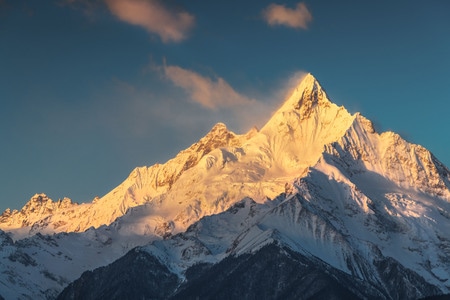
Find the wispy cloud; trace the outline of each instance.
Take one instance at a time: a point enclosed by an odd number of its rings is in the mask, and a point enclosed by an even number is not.
[[[87,115],[92,124],[101,124],[105,130],[121,138],[129,136],[136,138],[142,138],[159,134],[157,128],[163,127],[169,131],[178,132],[180,136],[188,135],[192,138],[198,137],[199,132],[203,132],[214,123],[223,122],[238,133],[244,133],[253,126],[262,127],[290,93],[299,83],[306,73],[302,72],[291,73],[288,80],[280,80],[276,89],[257,91],[254,97],[241,94],[222,78],[217,77],[213,78],[201,75],[194,71],[171,65],[156,65],[152,62],[147,69],[154,71],[144,74],[148,79],[152,78],[157,80],[141,85],[136,85],[116,78],[111,84],[104,87],[102,93],[95,96],[93,103],[82,113]],[[174,85],[181,88],[173,88]]]
[[[183,11],[175,11],[170,9],[161,2],[157,0],[104,0],[112,14],[122,21],[126,22],[133,25],[139,26],[145,29],[149,32],[159,35],[163,42],[178,42],[184,40],[189,32],[195,24],[195,17],[187,12]]]
[[[267,7],[263,12],[263,16],[265,20],[268,24],[272,26],[279,25],[283,25],[288,27],[297,28],[307,29],[309,24],[312,20],[312,16],[310,12],[306,6],[303,2],[299,2],[294,9],[286,7],[287,6],[276,4],[272,4]]]
[[[225,123],[239,132],[244,132],[254,126],[262,126],[269,117],[274,108],[272,97],[262,93],[257,97],[248,96],[237,91],[224,79],[218,76],[208,77],[191,70],[164,63],[161,67],[151,63],[150,68],[158,71],[175,86],[180,87],[182,91],[188,95],[190,100],[189,102],[180,103],[180,105],[185,105],[191,103],[196,105],[189,105],[190,109],[194,109],[197,121],[209,119],[213,119],[217,122],[220,121]],[[199,113],[199,108],[204,109],[203,113]]]
[[[193,71],[181,68],[182,67],[164,65],[163,68],[164,74],[172,83],[186,91],[190,95],[191,100],[209,109],[227,108],[252,104],[256,102],[256,100],[247,97],[236,92],[223,78],[217,77],[213,79],[201,75]]]

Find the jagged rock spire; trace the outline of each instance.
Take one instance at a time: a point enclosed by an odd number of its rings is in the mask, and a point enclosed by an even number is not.
[[[288,111],[294,109],[299,113],[302,119],[309,117],[311,114],[313,109],[319,105],[323,105],[327,106],[331,103],[328,99],[325,92],[322,88],[319,83],[316,79],[312,74],[308,73],[293,90],[290,96],[286,100],[282,106],[278,111]]]

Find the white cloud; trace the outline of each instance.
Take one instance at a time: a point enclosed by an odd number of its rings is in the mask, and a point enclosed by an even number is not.
[[[263,12],[263,16],[267,23],[272,26],[279,25],[283,25],[288,27],[297,28],[307,29],[309,24],[312,20],[312,16],[305,4],[303,2],[299,2],[294,9],[289,8],[283,5],[276,4],[272,4],[267,7]]]
[[[157,0],[104,0],[112,14],[122,21],[126,22],[130,24],[142,27],[149,32],[159,35],[163,42],[178,42],[184,40],[189,32],[195,24],[195,17],[192,15],[184,11],[173,11],[164,6],[163,3]]]
[[[177,66],[171,66],[163,65],[164,75],[176,85],[186,91],[190,96],[191,100],[209,109],[227,108],[246,105],[255,103],[256,101],[238,93],[222,78],[218,77],[214,80],[199,74],[190,70],[187,70]]]

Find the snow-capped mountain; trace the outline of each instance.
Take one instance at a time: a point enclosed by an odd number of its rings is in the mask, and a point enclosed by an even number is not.
[[[38,202],[32,199],[21,211],[6,211],[0,219],[0,228],[15,233],[20,237],[27,233],[34,234],[37,228],[40,232],[80,232],[92,227],[111,224],[118,217],[124,215],[129,208],[145,204],[150,205],[154,220],[154,226],[169,224],[174,232],[183,231],[191,224],[203,216],[223,211],[233,203],[249,195],[262,202],[266,197],[273,198],[284,190],[285,183],[305,172],[307,168],[316,162],[323,150],[324,145],[334,141],[343,135],[355,118],[343,108],[331,103],[317,81],[312,75],[308,75],[293,92],[291,96],[259,132],[255,128],[243,135],[237,135],[227,129],[225,125],[220,123],[214,126],[207,135],[166,163],[145,167],[136,168],[123,183],[102,198],[96,199],[91,203],[67,205],[62,209],[56,210],[42,209],[50,205],[47,200]],[[140,233],[148,227],[135,229]]]
[[[244,135],[237,135],[219,123],[203,138],[165,164],[136,168],[124,182],[105,196],[90,203],[76,204],[67,199],[54,202],[42,194],[35,195],[21,211],[5,211],[0,218],[0,228],[9,234],[3,234],[0,285],[4,286],[8,297],[54,298],[67,284],[80,276],[83,271],[110,265],[87,273],[68,287],[60,297],[64,299],[91,295],[120,298],[130,282],[140,282],[136,276],[143,274],[129,267],[141,260],[157,271],[146,276],[147,287],[166,286],[164,292],[150,288],[154,295],[144,291],[136,296],[184,298],[200,295],[210,298],[233,296],[233,288],[227,293],[205,287],[201,282],[209,278],[215,282],[217,287],[226,286],[237,278],[255,287],[245,295],[252,297],[265,286],[275,293],[272,298],[297,297],[301,295],[347,295],[364,298],[411,299],[450,292],[450,171],[422,146],[411,144],[393,132],[377,133],[370,122],[358,113],[353,115],[331,102],[315,78],[308,74],[261,130],[253,129]],[[286,279],[275,288],[268,277],[251,277],[249,273],[235,271],[249,263],[271,255],[296,268],[272,268],[273,272]],[[111,281],[112,272],[126,273],[122,281]],[[297,271],[297,277],[288,280],[287,270]],[[319,282],[308,292],[307,280]],[[140,246],[115,262],[110,264],[135,246]],[[327,290],[321,282],[331,284],[335,289]],[[227,270],[222,277],[216,274],[221,270]],[[113,293],[104,294],[102,288]],[[259,283],[251,278],[261,278]]]

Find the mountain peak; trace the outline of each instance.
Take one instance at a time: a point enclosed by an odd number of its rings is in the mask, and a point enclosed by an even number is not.
[[[275,113],[265,126],[265,131],[269,127],[278,127],[288,122],[292,128],[298,127],[303,120],[309,119],[313,116],[315,116],[319,119],[327,119],[333,116],[336,117],[338,112],[346,117],[346,118],[350,116],[343,107],[338,107],[330,101],[319,83],[311,73],[309,73],[303,77],[296,87],[292,90],[282,105]],[[328,115],[331,108],[331,116]],[[292,120],[288,121],[287,118]]]
[[[235,138],[237,136],[232,132],[230,131],[224,123],[218,122],[220,123],[215,124],[209,132],[201,139],[200,139],[198,143],[203,144],[224,144],[221,146],[225,146],[228,142],[230,140]],[[217,146],[213,146],[214,149]]]
[[[290,97],[286,101],[283,107],[289,110],[294,109],[300,112],[300,116],[303,118],[308,118],[314,108],[321,105],[325,105],[330,104],[329,100],[328,100],[324,91],[317,80],[312,74],[308,73],[301,81],[297,87],[293,91]]]
[[[226,124],[222,123],[223,122],[219,122],[215,124],[210,131],[209,134],[215,134],[213,135],[219,134],[219,135],[223,133],[228,132],[228,128],[227,128]]]
[[[289,174],[299,174],[309,166],[316,162],[323,150],[323,146],[327,144],[335,141],[342,137],[354,121],[354,116],[349,113],[343,107],[339,107],[328,99],[325,92],[313,75],[307,74],[297,86],[292,90],[290,95],[260,131],[267,136],[271,153],[275,154],[275,160],[278,168]]]
[[[318,83],[317,79],[310,73],[308,73],[301,79],[300,84],[300,85],[302,84],[310,86],[312,86]]]

